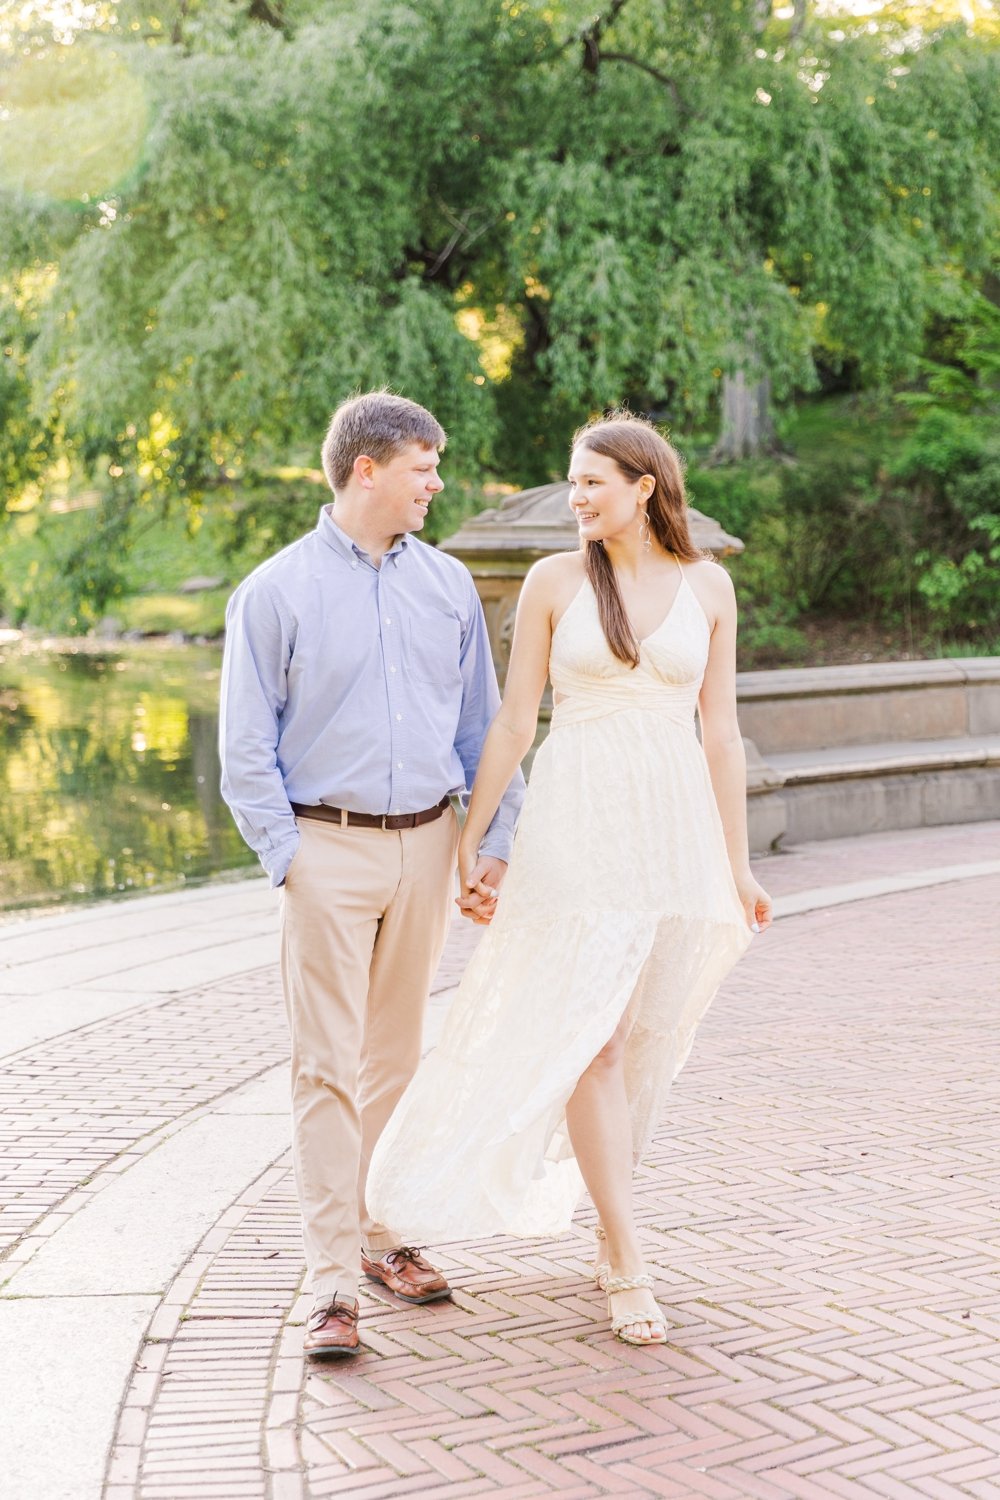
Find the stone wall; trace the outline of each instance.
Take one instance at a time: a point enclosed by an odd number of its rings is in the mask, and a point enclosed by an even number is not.
[[[1000,818],[1000,658],[993,657],[744,673],[737,680],[740,725],[748,745],[748,812],[752,848],[757,852],[795,842],[873,831]]]

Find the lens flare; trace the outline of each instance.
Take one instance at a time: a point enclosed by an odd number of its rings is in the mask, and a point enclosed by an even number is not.
[[[149,110],[142,84],[131,72],[118,48],[108,42],[78,40],[71,45],[54,44],[24,57],[0,74],[0,186],[65,202],[87,203],[108,196],[132,174],[140,162],[148,124]]]

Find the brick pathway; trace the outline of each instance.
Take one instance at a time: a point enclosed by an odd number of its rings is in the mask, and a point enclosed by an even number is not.
[[[133,1150],[152,1132],[274,1065],[287,1055],[287,1032],[272,973],[266,971],[223,983],[75,1031],[13,1057],[0,1072],[0,1132],[4,1170],[0,1185],[0,1249],[13,1245],[20,1255],[32,1249],[22,1238],[53,1206],[70,1214],[86,1194],[101,1190],[100,1172],[127,1170]]]
[[[628,1350],[609,1336],[600,1296],[587,1280],[592,1213],[582,1209],[575,1234],[558,1243],[492,1240],[446,1247],[440,1255],[456,1288],[453,1302],[412,1310],[367,1285],[362,1294],[365,1353],[345,1367],[304,1366],[299,1227],[287,1159],[267,1169],[214,1225],[161,1300],[126,1394],[107,1475],[106,1500],[184,1500],[210,1496],[273,1500],[503,1495],[734,1497],[1000,1497],[1000,1329],[997,1069],[1000,875],[892,895],[785,919],[751,950],[710,1011],[639,1182],[640,1216],[671,1333],[665,1350]],[[160,1128],[279,1061],[285,1045],[275,971],[268,969],[90,1026],[19,1055],[5,1069],[9,1221],[14,1259],[31,1252],[31,1234],[51,1229]],[[764,877],[777,892],[997,857],[996,826],[854,841],[769,862]],[[454,983],[476,934],[464,926],[446,956],[437,987]]]
[[[667,1351],[627,1351],[603,1329],[601,1300],[583,1279],[590,1244],[583,1232],[563,1244],[493,1241],[451,1248],[454,1304],[416,1311],[365,1295],[365,1354],[348,1368],[303,1370],[294,1199],[288,1170],[267,1174],[183,1279],[202,1279],[171,1342],[148,1351],[164,1358],[158,1384],[141,1373],[115,1462],[127,1485],[107,1497],[266,1496],[652,1495],[731,1496],[1000,1495],[1000,1315],[996,1087],[996,969],[983,964],[982,940],[996,916],[1000,879],[892,897],[788,921],[755,950],[712,1009],[640,1184],[640,1211],[672,1331]]]

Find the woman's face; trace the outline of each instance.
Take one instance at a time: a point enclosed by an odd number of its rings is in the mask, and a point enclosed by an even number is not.
[[[569,469],[570,494],[569,504],[578,525],[581,541],[604,541],[623,536],[632,529],[638,529],[644,512],[644,503],[654,486],[653,476],[642,476],[635,482],[629,481],[613,459],[580,445],[573,452]]]

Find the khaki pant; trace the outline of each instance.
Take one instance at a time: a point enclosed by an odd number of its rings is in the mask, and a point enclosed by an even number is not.
[[[450,918],[458,831],[456,814],[449,808],[436,821],[398,832],[352,827],[306,818],[297,819],[301,840],[282,893],[281,968],[292,1046],[291,1066],[294,1158],[309,1282],[314,1293],[355,1296],[362,1246],[379,1253],[406,1242],[406,1225],[386,1226],[371,1221],[365,1206],[365,1181],[374,1144],[419,1062],[426,997],[440,958]]]

